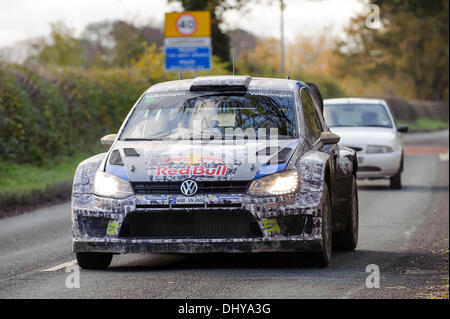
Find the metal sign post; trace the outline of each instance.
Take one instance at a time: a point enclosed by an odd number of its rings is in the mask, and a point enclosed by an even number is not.
[[[212,62],[211,27],[210,11],[188,11],[190,12],[172,13],[167,13],[165,21],[165,37],[164,41],[165,63],[165,71],[193,71],[210,70]]]

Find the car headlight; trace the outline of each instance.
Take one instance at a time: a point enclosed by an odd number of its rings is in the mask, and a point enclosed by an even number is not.
[[[94,188],[94,194],[103,197],[107,197],[111,198],[122,199],[130,196],[134,194],[130,184],[128,181],[111,174],[101,171],[97,171],[95,175]]]
[[[249,195],[258,196],[272,196],[289,194],[298,191],[299,185],[299,174],[293,170],[289,170],[260,178],[253,181],[250,186],[247,192]]]
[[[368,145],[366,151],[366,153],[372,154],[375,153],[389,153],[393,152],[393,150],[390,146],[376,145]]]

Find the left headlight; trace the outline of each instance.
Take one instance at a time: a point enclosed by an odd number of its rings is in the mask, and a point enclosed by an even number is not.
[[[378,145],[368,145],[366,151],[366,153],[370,154],[379,153],[389,153],[393,152],[393,150],[390,146]]]
[[[298,191],[299,187],[299,174],[294,170],[290,170],[282,172],[263,177],[253,181],[250,186],[247,193],[254,196],[272,196],[283,195],[293,193]]]
[[[130,184],[128,181],[118,177],[101,171],[97,171],[95,175],[94,188],[94,194],[103,197],[107,197],[111,198],[122,199],[130,196],[134,194]]]

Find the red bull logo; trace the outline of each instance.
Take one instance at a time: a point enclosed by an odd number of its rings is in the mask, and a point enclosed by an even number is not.
[[[156,168],[156,176],[177,176],[181,175],[194,176],[202,175],[213,176],[222,175],[222,176],[226,174],[227,167],[224,165],[220,165],[216,167],[206,167],[201,165],[197,166],[188,165],[188,166],[181,168],[173,168],[162,166]]]

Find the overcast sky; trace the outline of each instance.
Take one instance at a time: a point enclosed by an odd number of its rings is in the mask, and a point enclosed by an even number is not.
[[[50,22],[63,22],[80,33],[87,24],[107,19],[111,20],[120,19],[140,24],[150,24],[161,27],[164,20],[164,12],[181,11],[181,6],[176,3],[167,4],[167,0],[0,0],[0,47],[9,46],[20,40],[47,35],[50,29]],[[334,34],[339,35],[352,16],[363,10],[363,6],[359,0],[285,0],[286,6],[285,15],[285,35],[288,41],[292,41],[298,33],[313,33],[321,30],[325,27],[330,27]],[[224,29],[241,28],[252,32],[260,36],[270,36],[279,37],[280,29],[279,4],[278,0],[254,0],[244,12],[228,12],[225,16]]]

